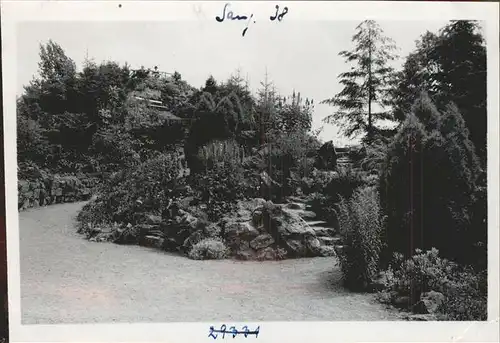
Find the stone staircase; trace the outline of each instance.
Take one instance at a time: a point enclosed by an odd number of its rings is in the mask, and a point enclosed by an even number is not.
[[[308,202],[307,198],[294,196],[288,198],[288,203],[287,207],[289,211],[295,211],[315,233],[321,245],[321,249],[322,249],[329,253],[325,255],[335,256],[337,252],[343,248],[341,238],[338,232],[338,229],[333,227],[325,221],[320,220],[312,210],[311,206]]]

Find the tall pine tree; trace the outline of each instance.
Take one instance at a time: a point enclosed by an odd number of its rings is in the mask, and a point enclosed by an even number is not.
[[[373,20],[367,20],[356,26],[356,32],[352,39],[355,44],[353,51],[342,51],[338,54],[345,58],[347,63],[355,63],[350,70],[339,75],[340,83],[344,86],[343,90],[333,97],[321,102],[336,107],[336,111],[323,120],[328,123],[339,122],[343,126],[345,134],[349,137],[362,133],[367,135],[367,140],[371,141],[375,132],[375,123],[380,120],[391,118],[390,112],[384,110],[390,103],[389,93],[394,79],[394,69],[387,64],[394,59],[396,47],[391,39],[384,36],[381,27]],[[378,105],[378,109],[373,105]]]

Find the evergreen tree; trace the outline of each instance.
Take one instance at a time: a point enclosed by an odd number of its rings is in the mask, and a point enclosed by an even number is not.
[[[339,75],[340,82],[344,87],[342,91],[335,96],[322,102],[336,107],[337,111],[324,119],[327,123],[339,122],[343,125],[345,133],[349,138],[359,133],[366,133],[368,141],[373,139],[375,124],[378,120],[391,118],[390,112],[385,110],[386,106],[390,105],[390,91],[393,81],[393,68],[389,66],[388,62],[396,59],[393,53],[396,48],[392,40],[384,36],[381,27],[373,20],[366,20],[357,26],[355,34],[352,39],[355,44],[353,51],[342,51],[339,55],[345,58],[348,63],[356,63],[350,70]],[[375,109],[376,104],[381,110]]]
[[[486,49],[478,22],[461,20],[453,21],[442,29],[437,35],[427,32],[417,43],[416,51],[409,55],[400,74],[397,88],[395,94],[395,118],[401,121],[409,111],[409,107],[419,95],[421,91],[426,91],[436,104],[440,111],[445,111],[446,106],[451,102],[455,103],[462,114],[470,133],[470,138],[474,144],[484,166],[486,161],[487,114],[486,109]]]
[[[477,158],[462,117],[456,106],[450,105],[441,114],[425,95],[413,107],[414,112],[407,115],[390,145],[380,180],[381,203],[387,216],[387,236],[389,252],[385,257],[390,257],[392,252],[397,251],[410,256],[416,248],[424,249],[437,248],[444,257],[471,264],[471,247],[484,236],[485,228],[473,226],[476,197],[477,180],[481,172]]]

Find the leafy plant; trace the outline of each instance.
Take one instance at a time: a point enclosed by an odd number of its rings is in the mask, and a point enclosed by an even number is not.
[[[223,241],[219,238],[206,238],[195,244],[193,246],[189,252],[188,255],[189,258],[197,260],[216,259],[222,259],[227,258],[229,253],[228,249]]]
[[[343,244],[343,249],[338,252],[339,260],[346,285],[352,288],[364,288],[371,284],[375,279],[379,270],[379,258],[383,246],[382,237],[384,220],[379,206],[378,195],[375,189],[371,187],[357,189],[350,200],[341,199],[339,210],[339,214],[340,232]]]
[[[78,219],[83,222],[96,224],[113,222],[134,224],[144,220],[143,215],[147,213],[163,214],[172,198],[178,196],[184,181],[180,176],[180,166],[178,158],[174,155],[161,155],[130,170],[125,170],[116,174],[104,183],[96,200],[86,205],[80,213]]]
[[[444,295],[444,300],[436,310],[450,320],[485,320],[487,316],[487,299],[486,295],[487,291],[486,272],[476,272],[472,269],[463,267],[446,259],[439,257],[439,251],[434,248],[427,251],[416,249],[414,255],[407,259],[401,254],[395,254],[392,266],[386,273],[386,292],[394,292],[400,296],[408,296],[408,309],[415,311],[422,311],[419,307],[422,303],[421,295],[433,291]]]

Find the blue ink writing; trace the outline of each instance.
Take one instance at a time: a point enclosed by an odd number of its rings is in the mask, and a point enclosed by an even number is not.
[[[223,10],[222,17],[216,16],[216,20],[219,22],[223,22],[226,18],[229,20],[245,20],[249,18],[246,16],[244,16],[234,15],[233,11],[228,11],[226,15],[226,8],[227,10],[230,5],[229,3],[226,3]]]
[[[213,339],[217,339],[218,337],[217,333],[218,334],[222,334],[222,338],[224,339],[226,334],[231,334],[232,338],[235,338],[236,336],[241,334],[246,338],[250,335],[255,335],[256,339],[257,338],[260,331],[260,326],[258,326],[255,330],[251,331],[248,328],[248,326],[243,326],[241,330],[242,331],[237,330],[235,326],[231,326],[227,331],[227,327],[224,323],[220,328],[219,330],[215,329],[212,325],[209,329],[210,331],[208,337],[212,337]]]
[[[279,5],[276,5],[275,8],[276,8],[276,12],[275,15],[270,17],[270,20],[273,21],[277,19],[279,20],[277,21],[282,21],[284,15],[288,13],[288,7],[284,7],[284,8],[281,14],[279,14]]]

